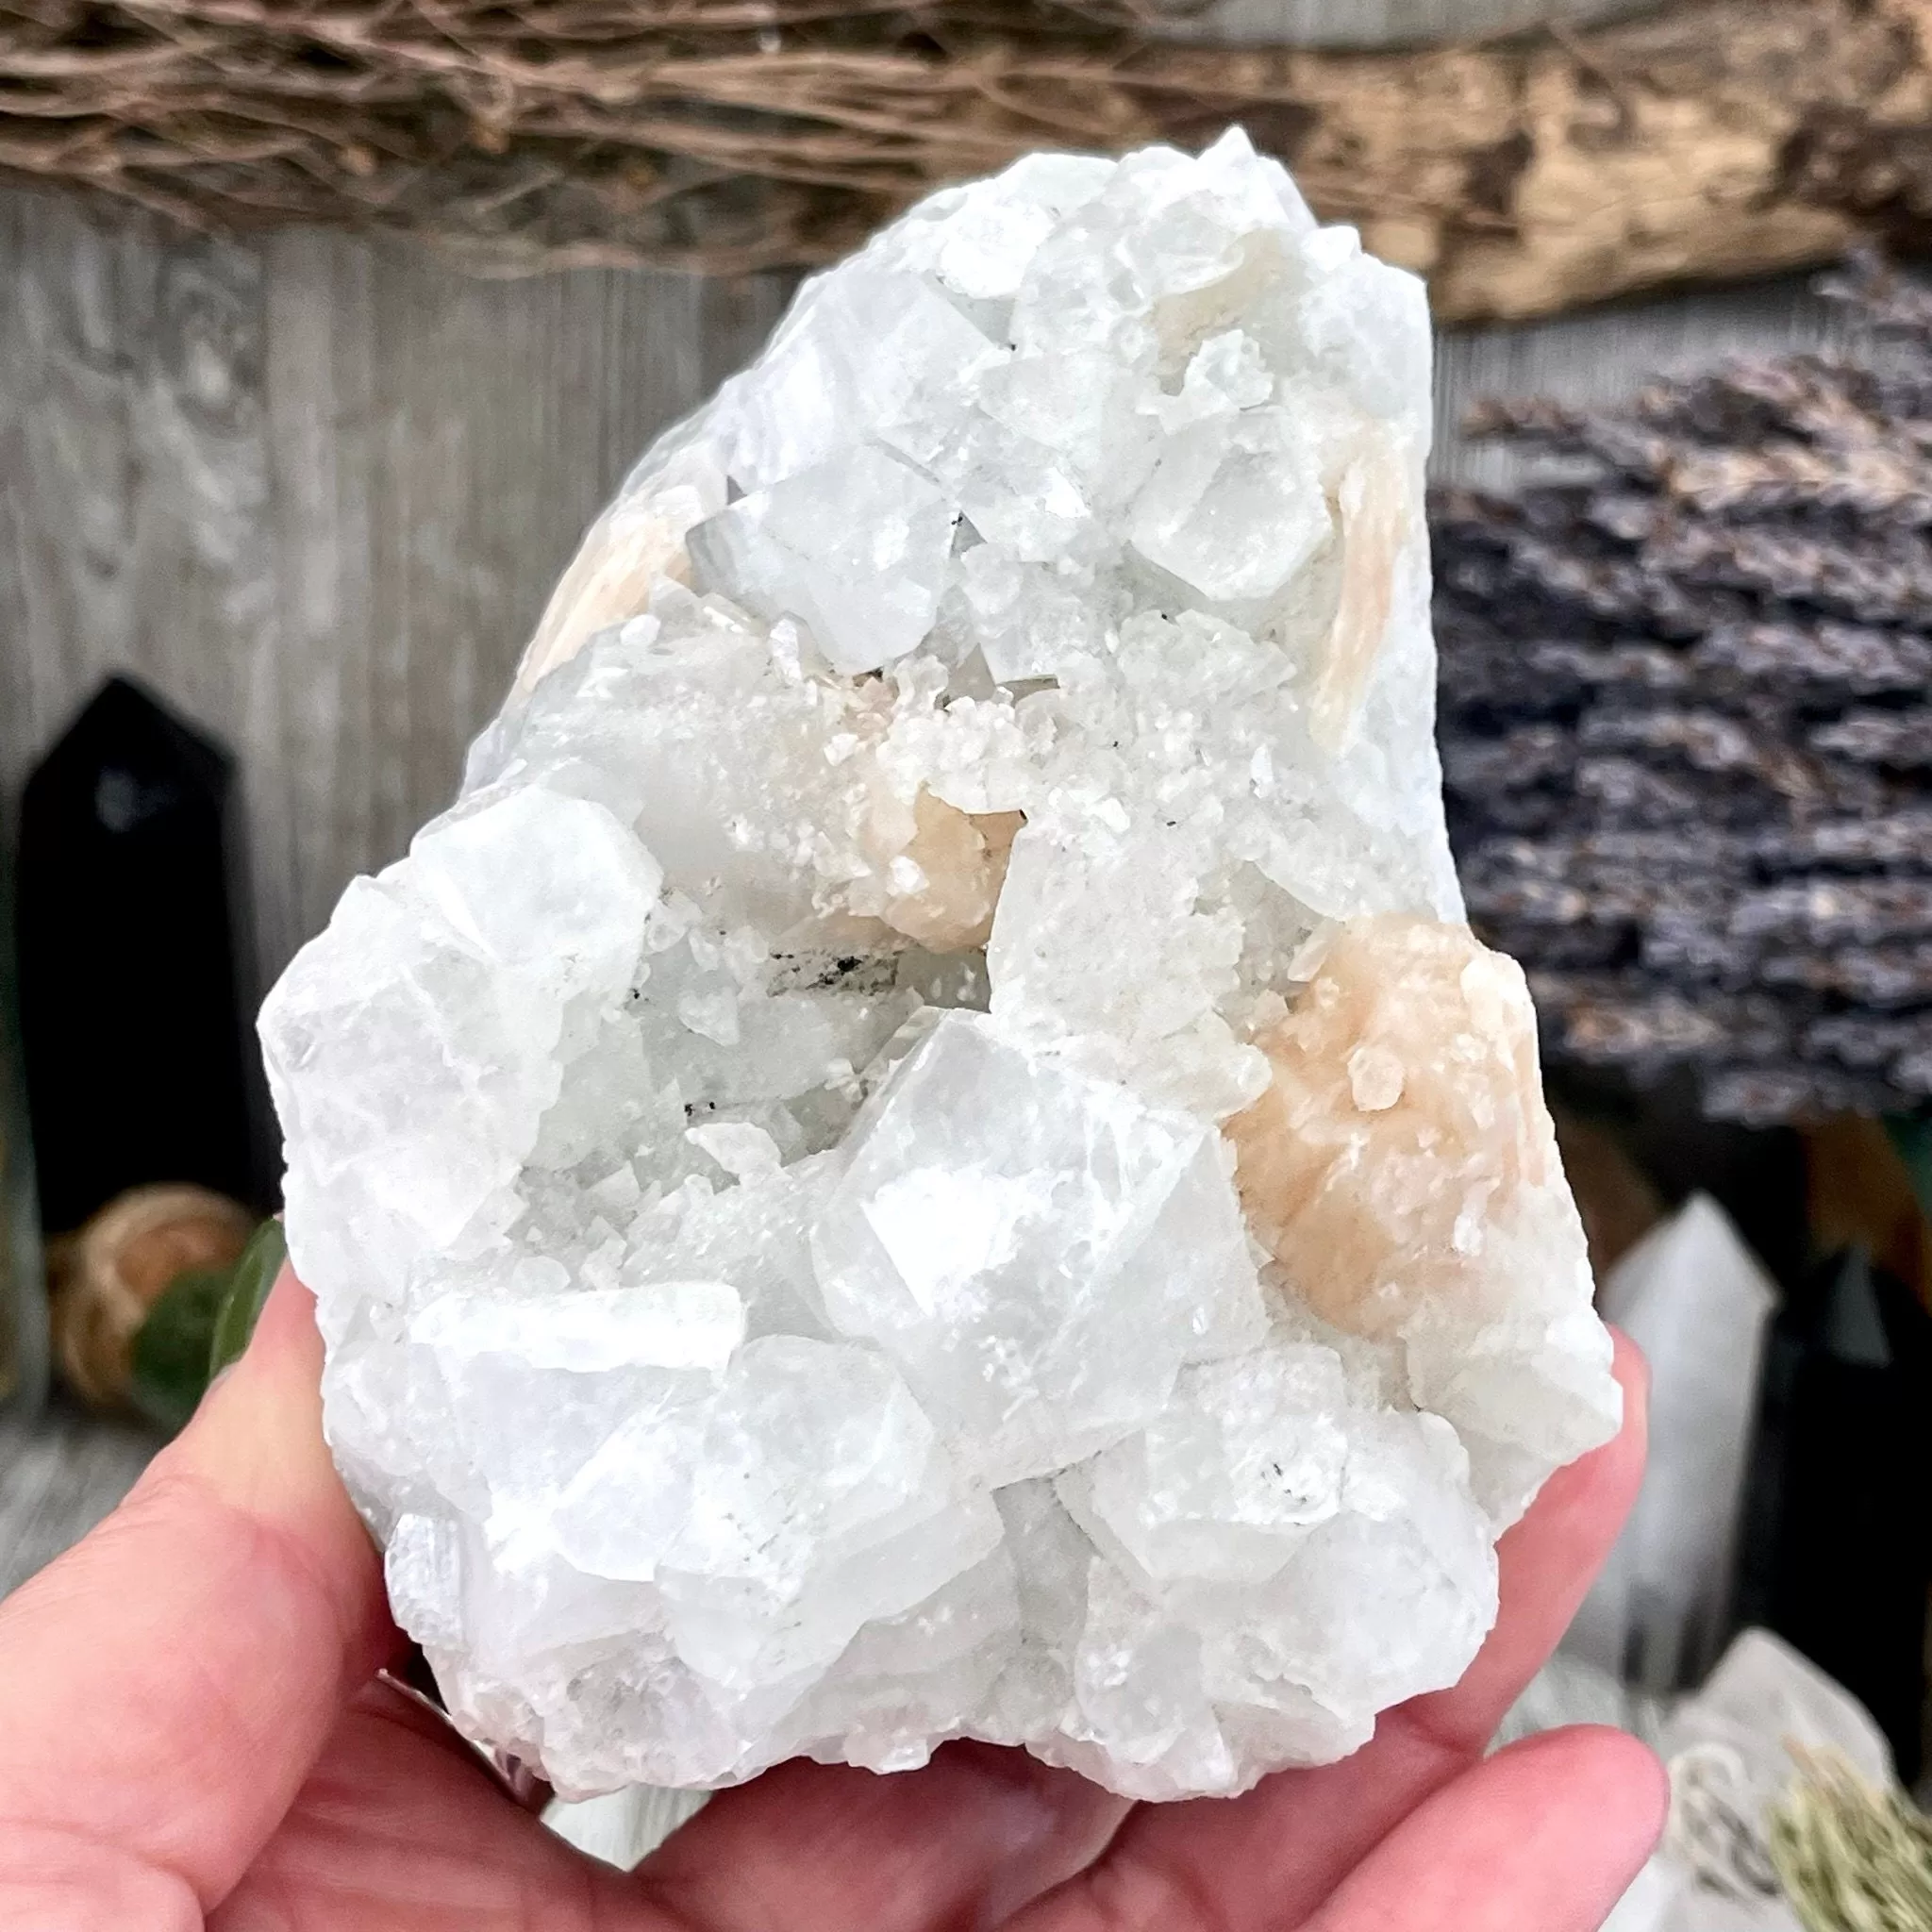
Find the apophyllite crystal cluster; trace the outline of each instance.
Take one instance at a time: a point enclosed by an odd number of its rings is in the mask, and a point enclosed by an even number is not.
[[[1143,1798],[1240,1790],[1272,1769],[1348,1753],[1390,1703],[1458,1677],[1494,1616],[1496,1539],[1552,1470],[1612,1432],[1619,1400],[1542,1099],[1523,976],[1464,928],[1440,805],[1421,476],[1430,421],[1428,327],[1421,286],[1313,221],[1285,173],[1234,134],[1202,156],[1040,157],[928,200],[801,293],[761,359],[645,456],[560,584],[506,709],[475,748],[460,798],[380,877],[358,880],[270,998],[262,1027],[287,1141],[289,1242],[325,1328],[327,1428],[343,1474],[386,1549],[391,1593],[465,1725],[574,1789],[733,1782],[791,1754],[902,1769],[955,1735],[1010,1742]]]

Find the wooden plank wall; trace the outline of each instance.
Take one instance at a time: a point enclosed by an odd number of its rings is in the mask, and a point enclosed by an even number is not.
[[[138,223],[105,225],[65,197],[0,195],[0,256],[10,294],[0,315],[0,794],[11,800],[29,764],[108,671],[129,668],[243,755],[262,970],[272,977],[357,871],[386,862],[449,793],[466,740],[493,705],[551,579],[614,481],[654,430],[705,394],[763,339],[787,291],[775,277],[733,284],[669,275],[602,274],[490,283],[457,275],[410,251],[319,232],[291,232],[257,244],[186,239]]]
[[[407,247],[303,230],[252,244],[164,236],[140,223],[103,225],[71,199],[19,192],[0,196],[0,258],[10,291],[0,315],[0,798],[13,800],[28,767],[107,673],[130,668],[242,756],[263,983],[323,922],[348,876],[388,862],[451,793],[466,741],[495,705],[535,614],[585,525],[649,437],[754,352],[784,303],[783,277],[721,283],[668,275],[587,272],[519,281],[477,281]],[[1448,338],[1441,354],[1441,472],[1492,481],[1502,459],[1458,444],[1453,426],[1471,395],[1492,391],[1611,395],[1652,369],[1739,347],[1820,340],[1831,321],[1801,290],[1782,285]]]
[[[1172,31],[1178,36],[1234,42],[1367,47],[1429,41],[1470,40],[1519,31],[1546,22],[1574,26],[1640,12],[1659,4],[1659,0],[1156,0],[1174,12]]]
[[[129,669],[240,751],[244,767],[261,969],[269,976],[325,917],[351,874],[385,864],[452,791],[465,741],[493,708],[537,611],[582,528],[647,439],[756,350],[789,292],[782,277],[726,283],[645,274],[583,273],[513,283],[471,280],[406,247],[306,231],[246,243],[184,238],[95,217],[64,197],[0,195],[0,827],[29,765],[108,671]],[[1828,339],[1832,317],[1799,286],[1776,285],[1448,338],[1440,356],[1441,475],[1494,482],[1504,459],[1459,443],[1453,426],[1471,396],[1498,391],[1608,398],[1660,366]],[[34,1428],[0,1423],[0,1595],[96,1520],[132,1482],[152,1444],[141,1432],[56,1410]]]

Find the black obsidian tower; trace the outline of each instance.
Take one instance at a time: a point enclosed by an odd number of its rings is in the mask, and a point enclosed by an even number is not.
[[[1740,1622],[1767,1624],[1861,1700],[1887,1734],[1900,1776],[1909,1787],[1921,1771],[1928,1585],[1932,1585],[1932,1515],[1925,1499],[1926,1471],[1932,1468],[1932,1320],[1909,1289],[1854,1250],[1820,1265],[1788,1300],[1769,1335],[1757,1441],[1746,1507],[1745,1556],[1740,1588]]]
[[[129,679],[107,682],[30,777],[22,803],[17,882],[19,997],[26,1082],[42,1224],[51,1233],[70,1230],[125,1188],[151,1182],[200,1182],[253,1206],[267,1206],[259,1073],[249,1024],[254,978],[245,943],[235,761]]]

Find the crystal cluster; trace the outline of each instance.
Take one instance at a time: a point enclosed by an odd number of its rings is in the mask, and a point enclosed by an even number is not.
[[[262,1027],[287,1141],[289,1241],[322,1310],[330,1441],[386,1553],[391,1597],[469,1729],[538,1763],[564,1790],[730,1783],[795,1753],[895,1770],[956,1735],[1010,1742],[1147,1799],[1240,1790],[1274,1768],[1347,1754],[1390,1703],[1457,1678],[1494,1616],[1494,1541],[1553,1469],[1609,1435],[1620,1412],[1576,1222],[1541,1104],[1524,980],[1464,927],[1440,807],[1421,483],[1429,423],[1429,335],[1421,286],[1314,223],[1286,175],[1233,133],[1202,156],[1040,157],[928,200],[802,292],[761,359],[645,456],[557,590],[505,712],[476,744],[459,801],[379,878],[358,880],[270,999]]]

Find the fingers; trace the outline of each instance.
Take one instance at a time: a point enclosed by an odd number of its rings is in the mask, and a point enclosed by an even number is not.
[[[1497,1624],[1463,1679],[1449,1690],[1413,1700],[1391,1716],[1391,1728],[1466,1757],[1483,1751],[1507,1709],[1557,1645],[1601,1568],[1635,1500],[1643,1474],[1647,1428],[1648,1370],[1638,1348],[1625,1336],[1612,1330],[1616,1350],[1614,1371],[1624,1393],[1624,1424],[1614,1441],[1554,1474],[1528,1514],[1500,1541],[1500,1605]]]
[[[392,1685],[378,1680],[357,1693],[281,1824],[234,1890],[208,1920],[211,1932],[686,1932],[630,1896],[622,1874],[582,1857],[506,1796],[477,1757],[444,1724]]]
[[[1662,1831],[1668,1801],[1668,1782],[1655,1757],[1638,1740],[1615,1730],[1577,1727],[1528,1740],[1473,1768],[1422,1806],[1341,1885],[1307,1925],[1312,1932],[1595,1932],[1638,1872]]]
[[[716,1932],[927,1932],[933,1927],[991,1926],[1091,1860],[1101,1850],[1128,1807],[1075,1774],[1043,1766],[1024,1754],[977,1744],[946,1746],[922,1771],[890,1775],[791,1762],[717,1798],[640,1868],[636,1882],[680,1922]]]
[[[393,1642],[375,1550],[338,1482],[322,1439],[318,1385],[322,1353],[308,1291],[285,1273],[240,1364],[211,1391],[185,1433],[159,1456],[125,1504],[79,1544],[0,1607],[0,1706],[7,1713],[6,1752],[0,1759],[0,1924],[200,1925],[202,1912],[226,1893],[284,1813],[351,1691],[369,1677]],[[92,1911],[113,1886],[136,1888],[142,1908]]]
[[[480,1759],[412,1697],[381,1680],[357,1694],[286,1817],[235,1890],[208,1920],[209,1932],[518,1932],[538,1923],[550,1932],[869,1932],[989,1924],[1092,1857],[1124,1807],[1081,1780],[982,1746],[944,1752],[927,1771],[891,1777],[794,1762],[718,1799],[632,1877],[581,1857],[507,1799]]]
[[[1625,1396],[1624,1426],[1616,1441],[1557,1474],[1501,1545],[1501,1604],[1497,1624],[1468,1673],[1454,1689],[1416,1699],[1385,1714],[1371,1743],[1341,1763],[1274,1776],[1244,1798],[1142,1807],[1132,1816],[1102,1861],[1018,1922],[1025,1932],[1106,1932],[1159,1922],[1184,1932],[1198,1923],[1224,1932],[1256,1932],[1298,1924],[1406,1814],[1480,1755],[1507,1707],[1550,1654],[1607,1555],[1636,1493],[1642,1468],[1646,1383],[1640,1355],[1620,1337],[1616,1370]],[[1189,1899],[1214,1903],[1189,1917]]]

